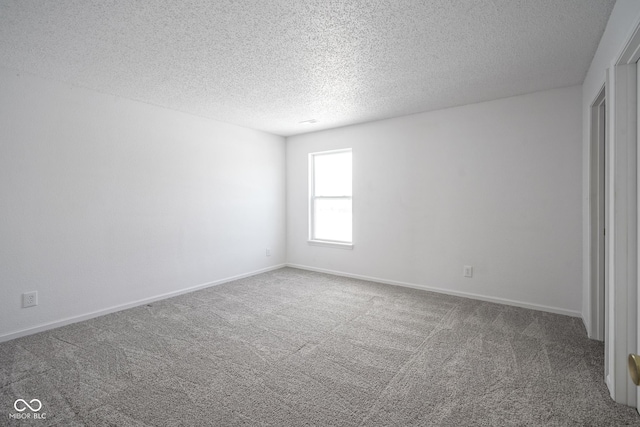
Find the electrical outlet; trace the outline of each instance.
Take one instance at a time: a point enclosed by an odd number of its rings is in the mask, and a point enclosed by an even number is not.
[[[469,278],[471,278],[473,275],[473,267],[471,266],[465,265],[463,268],[463,276]]]
[[[27,292],[22,294],[22,307],[24,308],[36,306],[38,305],[38,295],[37,291],[33,291],[31,292]]]
[[[266,248],[266,256],[269,257],[271,256],[271,250],[270,248]]]

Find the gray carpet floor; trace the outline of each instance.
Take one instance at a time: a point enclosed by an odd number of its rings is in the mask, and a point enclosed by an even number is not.
[[[285,268],[0,344],[0,425],[119,426],[489,426],[607,426],[640,425],[640,418],[634,409],[613,403],[603,382],[603,344],[586,338],[581,319],[293,269]],[[16,399],[39,399],[47,419],[18,421],[8,418]]]

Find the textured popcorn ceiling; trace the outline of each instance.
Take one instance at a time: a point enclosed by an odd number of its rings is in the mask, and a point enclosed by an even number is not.
[[[341,0],[276,0],[244,1],[222,0],[147,0],[0,0],[0,66],[116,95],[277,134],[288,135],[465,104],[582,83],[615,0]],[[314,118],[318,122],[299,124]]]

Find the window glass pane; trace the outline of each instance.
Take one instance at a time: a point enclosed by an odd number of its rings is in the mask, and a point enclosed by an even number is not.
[[[314,181],[315,187],[314,192],[315,196],[352,196],[352,152],[348,152],[314,155]]]
[[[330,240],[344,242],[351,242],[352,238],[352,201],[349,199],[316,199],[314,203],[314,216],[315,222],[314,239],[321,240]]]

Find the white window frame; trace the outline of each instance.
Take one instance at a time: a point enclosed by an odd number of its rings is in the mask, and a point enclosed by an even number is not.
[[[315,196],[315,181],[314,160],[315,156],[335,154],[347,152],[353,153],[352,147],[345,149],[341,149],[310,153],[308,157],[309,183],[309,204],[308,202],[309,215],[308,244],[316,246],[321,246],[345,249],[353,249],[353,232],[351,242],[320,239],[316,239],[314,235],[314,223],[315,225],[314,211],[315,201],[319,199],[330,200],[336,200],[345,199],[351,201],[352,217],[352,225],[353,223],[353,195],[349,196]]]

